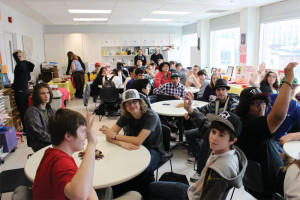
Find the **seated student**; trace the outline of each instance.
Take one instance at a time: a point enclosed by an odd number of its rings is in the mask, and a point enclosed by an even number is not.
[[[133,78],[127,82],[126,86],[126,90],[130,89],[132,88],[132,84],[134,80],[143,79],[144,70],[140,68],[137,68],[135,69],[133,74],[134,74]]]
[[[200,88],[200,85],[198,75],[197,76],[199,69],[200,71],[200,67],[197,65],[196,65],[193,67],[193,71],[189,70],[188,69],[187,76],[185,86],[188,87],[189,87],[192,86],[190,87]]]
[[[205,88],[209,85],[209,81],[207,79],[206,81],[207,73],[206,75],[206,70],[199,70],[198,73],[197,73],[200,85],[200,87],[199,85],[200,90],[197,94],[197,98],[195,99],[201,99],[203,96],[203,92],[204,94]]]
[[[221,75],[218,73],[213,73],[211,76],[211,80],[209,85],[207,85],[203,93],[203,95],[201,99],[199,100],[207,102],[213,101],[217,98],[216,97],[215,89],[214,89],[216,81],[221,78]]]
[[[286,116],[291,98],[292,80],[294,79],[294,68],[298,63],[289,63],[284,70],[286,78],[282,85],[280,92],[269,114],[265,116],[266,109],[269,104],[270,100],[267,93],[262,93],[260,89],[255,87],[246,88],[241,92],[239,105],[236,108],[236,113],[241,119],[243,124],[243,128],[236,144],[238,146],[243,150],[248,159],[253,160],[259,163],[261,167],[264,190],[263,198],[271,198],[273,193],[275,192],[277,175],[283,166],[284,164],[283,160],[280,155],[272,136],[284,120]]]
[[[196,110],[193,110],[191,106],[193,97],[192,95],[187,94],[188,101],[184,99],[184,106],[194,120],[199,122],[204,123],[210,133],[209,136],[209,142],[212,152],[208,159],[206,165],[201,174],[201,178],[194,185],[190,186],[186,184],[178,182],[162,182],[162,181],[151,183],[149,187],[149,194],[151,194],[153,199],[187,199],[191,200],[200,199],[226,199],[229,190],[233,187],[239,188],[243,186],[242,181],[247,165],[247,160],[243,152],[237,147],[233,146],[239,136],[242,126],[241,122],[238,116],[228,111],[225,111],[219,115],[211,114],[207,116],[211,124],[210,126],[205,116]]]
[[[95,70],[89,74],[89,81],[94,81],[96,78],[98,74],[101,67],[100,63],[95,63]]]
[[[239,99],[238,95],[234,94],[228,94],[230,87],[225,79],[217,79],[214,89],[216,90],[217,97],[215,101],[213,101],[206,105],[201,107],[197,107],[197,110],[201,112],[202,114],[206,115],[209,113],[219,114],[224,111],[229,111],[234,112],[236,107],[239,103]],[[193,182],[195,182],[200,178],[201,172],[204,167],[208,157],[209,145],[207,140],[202,138],[203,133],[199,132],[199,129],[193,129],[185,131],[186,140],[194,157],[188,159],[188,162],[194,163],[197,158],[197,172],[189,179]]]
[[[147,104],[141,99],[137,90],[133,89],[128,89],[123,94],[123,100],[121,104],[122,114],[114,126],[110,128],[104,125],[100,129],[104,135],[105,134],[107,140],[122,147],[130,150],[134,150],[138,149],[140,145],[144,145],[149,150],[151,157],[150,163],[144,172],[135,178],[119,185],[113,187],[114,198],[130,190],[135,190],[139,192],[144,196],[149,184],[154,181],[154,171],[156,170],[161,159],[161,155],[165,152],[163,144],[163,138],[160,120],[157,114],[151,109],[147,109]],[[125,135],[119,134],[122,128],[129,125],[129,132]]]
[[[94,120],[90,112],[87,112],[86,119],[78,112],[67,109],[59,109],[49,120],[49,131],[53,147],[50,147],[46,150],[38,168],[34,181],[32,190],[33,194],[33,199],[98,199],[96,192],[92,187],[94,171],[95,153],[97,138],[94,134],[92,129]],[[82,162],[78,168],[72,156],[74,152],[83,150],[86,138],[88,142]],[[111,198],[112,194],[109,190],[104,189],[98,193],[99,198]]]
[[[49,118],[55,113],[55,110],[51,108],[51,103],[53,98],[53,94],[51,89],[47,83],[38,83],[34,88],[32,99],[32,106],[27,109],[25,115],[24,120],[28,143],[33,150],[35,152],[51,144],[50,134],[48,132],[47,127]]]
[[[170,79],[171,72],[169,70],[170,64],[167,62],[162,62],[159,66],[159,70],[155,75],[153,89],[157,88],[158,87],[163,84],[171,82],[171,77]]]
[[[112,74],[111,72],[112,76],[108,79],[111,80],[112,80],[116,88],[121,88],[122,86],[122,80],[118,75],[117,69],[112,70]],[[103,88],[105,84],[105,80],[103,83]]]
[[[171,82],[170,83],[166,83],[162,85],[161,85],[153,90],[153,93],[157,95],[162,95],[173,96],[177,99],[183,99],[185,95],[185,88],[180,82],[180,74],[176,71],[174,72],[172,72],[171,76],[170,74],[171,80]]]
[[[139,80],[134,80],[133,84],[132,85],[132,89],[136,89],[139,92],[140,96],[145,102],[148,106],[148,108],[151,108],[151,104],[148,98],[148,97],[150,90],[151,86],[150,85],[150,81],[147,79],[137,79]]]
[[[102,85],[103,85],[104,81],[107,80],[108,80],[107,73],[107,69],[105,67],[101,67],[99,72],[96,78],[91,85],[91,90],[90,95],[94,97],[93,98],[94,102],[96,102],[96,100],[99,94],[99,87],[97,86]]]
[[[181,63],[177,63],[176,65],[176,69],[177,71],[180,75],[180,83],[183,85],[185,85],[187,77],[187,70],[183,68],[182,64]]]
[[[296,127],[300,127],[300,105],[295,100],[291,99],[288,110],[287,115],[285,119],[278,129],[274,132],[273,137],[273,138],[278,145],[278,150],[282,153],[284,153],[281,144],[279,144],[280,139],[284,136],[286,136],[284,140],[292,140],[293,138],[293,134],[288,134],[288,133],[295,124],[295,128]],[[271,101],[270,104],[271,104],[266,113],[267,116],[269,114],[274,103],[278,96],[278,94],[277,93],[273,93],[269,95]],[[298,86],[299,86],[297,78],[294,78],[292,85],[291,94],[291,98],[295,95],[295,91]],[[285,78],[285,77],[281,80],[280,87],[281,87],[284,82]],[[299,128],[296,130],[293,131],[295,132],[300,132]]]
[[[134,72],[137,67],[135,66],[130,66],[128,70],[130,75],[131,76],[127,77],[124,83],[124,90],[125,92],[126,88],[128,81],[129,81],[134,78]]]
[[[170,61],[169,64],[170,62],[170,66],[169,70],[172,74],[173,71],[177,71],[176,68],[176,61]]]
[[[284,198],[287,200],[296,200],[300,199],[300,192],[299,188],[300,182],[300,174],[299,176],[300,168],[300,158],[293,160],[288,162],[284,170],[286,173],[284,181]]]
[[[143,63],[141,59],[138,59],[137,61],[137,65],[135,65],[139,68],[144,69],[146,67],[142,65],[144,64]]]

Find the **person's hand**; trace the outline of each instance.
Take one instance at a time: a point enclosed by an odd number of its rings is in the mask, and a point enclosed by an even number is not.
[[[195,80],[196,78],[194,74],[193,74],[189,77]]]
[[[279,144],[283,145],[283,144],[292,140],[293,140],[292,134],[286,134],[286,135],[280,138]]]
[[[116,135],[117,134],[108,127],[104,125],[98,130],[102,131],[103,134],[105,134],[107,138],[114,138]]]
[[[180,97],[176,94],[174,96],[176,99],[180,99]]]
[[[87,112],[86,117],[86,132],[88,143],[91,144],[96,145],[98,141],[98,140],[94,133],[93,129],[94,117],[92,117],[92,113],[91,112]]]
[[[262,62],[259,67],[259,70],[258,70],[261,74],[265,69],[265,64],[266,63]]]
[[[187,112],[186,114],[185,112],[184,117],[187,121],[189,118],[190,118]]]
[[[186,92],[186,94],[184,100],[184,109],[189,113],[187,114],[192,114],[193,112],[192,106],[193,102],[194,95],[190,92]]]
[[[191,69],[190,71],[189,69],[187,72],[187,77],[189,77],[192,73]]]
[[[294,69],[298,63],[296,62],[292,62],[290,63],[286,66],[284,70],[286,81],[290,82],[291,84],[294,78]]]
[[[136,150],[140,148],[140,147],[131,143],[124,142],[120,141],[120,143],[119,143],[122,148],[130,150]]]
[[[210,95],[209,98],[210,103],[211,101],[215,101],[216,100],[216,96],[214,95]]]

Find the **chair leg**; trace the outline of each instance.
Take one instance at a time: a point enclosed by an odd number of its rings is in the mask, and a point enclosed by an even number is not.
[[[170,163],[171,172],[173,172],[172,166],[172,162],[171,159],[169,159]]]
[[[156,169],[156,179],[155,179],[157,182],[158,178],[158,169]]]
[[[230,200],[232,200],[234,192],[235,192],[235,187],[233,187],[233,192],[232,192]]]

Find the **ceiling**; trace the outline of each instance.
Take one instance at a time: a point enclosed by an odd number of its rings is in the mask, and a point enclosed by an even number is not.
[[[0,0],[0,1],[44,25],[76,25],[89,24],[128,25],[135,25],[139,24],[148,25],[157,25],[180,26],[191,24],[197,22],[197,20],[202,19],[213,18],[236,12],[244,8],[261,6],[270,4],[276,2],[283,1],[281,0],[85,0],[87,1],[81,0]],[[89,9],[93,10],[97,9],[106,10],[112,10],[112,12],[108,14],[72,14],[68,12],[68,9]],[[108,18],[107,22],[77,22],[73,21],[73,18],[92,18]],[[153,11],[180,11],[191,12],[186,15],[166,15],[152,14]],[[167,22],[154,22],[140,21],[143,18],[174,19]]]

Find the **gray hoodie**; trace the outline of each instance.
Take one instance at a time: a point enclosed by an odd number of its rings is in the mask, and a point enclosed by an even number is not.
[[[247,163],[247,159],[244,154],[238,147],[234,146],[234,149],[218,155],[213,155],[211,154],[207,161],[206,166],[203,170],[201,174],[201,178],[192,186],[188,190],[188,196],[190,200],[207,199],[226,199],[227,195],[229,191],[232,187],[240,188],[242,185],[242,179],[244,175],[246,169]]]

